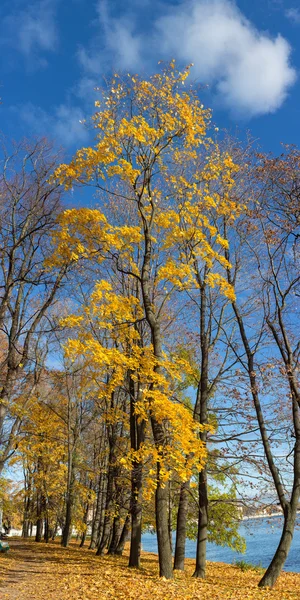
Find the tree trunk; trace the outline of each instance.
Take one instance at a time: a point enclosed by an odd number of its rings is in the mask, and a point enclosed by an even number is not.
[[[22,533],[22,537],[26,539],[27,538],[29,537],[29,521],[28,519],[24,520],[26,519],[23,520]]]
[[[102,472],[99,478],[99,484],[96,503],[96,508],[93,522],[92,527],[91,539],[89,549],[95,549],[97,544],[97,540],[99,528],[101,517],[102,502],[103,488],[103,474]]]
[[[116,549],[115,554],[118,556],[122,556],[125,545],[130,529],[130,515],[129,513],[126,517],[125,521],[120,538]]]
[[[30,496],[26,495],[24,499],[24,514],[23,518],[22,535],[23,538],[28,538],[29,536],[29,520],[31,509],[31,500]],[[30,494],[30,490],[28,488],[27,492]]]
[[[284,517],[284,525],[280,541],[276,551],[272,560],[265,573],[259,583],[259,587],[273,587],[277,579],[280,574],[288,555],[292,541],[296,517],[296,510],[294,511],[288,510],[286,515]]]
[[[69,493],[67,498],[66,505],[66,510],[65,521],[63,530],[62,535],[62,539],[61,544],[63,547],[67,547],[69,543],[69,541],[71,534],[72,509],[72,497],[71,493]]]
[[[169,534],[169,521],[168,517],[169,499],[169,495],[168,486],[162,484],[160,474],[160,462],[157,462],[157,484],[155,498],[156,524],[157,537],[159,561],[159,575],[168,579],[173,579],[172,557]],[[152,416],[152,426],[155,440],[157,445],[157,441],[161,439],[162,432],[159,431],[163,428],[162,427]]]
[[[142,521],[142,501],[141,497],[142,489],[142,475],[143,465],[140,463],[134,463],[132,470],[131,514],[131,537],[130,548],[129,567],[138,568],[140,567],[141,543]]]
[[[90,507],[89,500],[86,505],[86,507],[84,515],[83,522],[85,526],[85,528],[82,534],[80,545],[80,548],[83,547],[85,542],[87,530],[87,526],[89,510]],[[92,482],[90,482],[89,490],[90,489],[91,491],[92,487]]]
[[[115,471],[116,467],[115,462],[115,436],[113,435],[109,437],[110,450],[109,455],[109,463],[107,479],[107,488],[106,493],[105,512],[103,530],[100,543],[96,555],[98,556],[104,554],[104,550],[108,548],[111,534],[112,524],[112,512],[114,496],[114,489]]]
[[[142,489],[143,483],[142,479],[143,473],[143,463],[140,461],[134,461],[132,465],[131,478],[131,496],[130,503],[131,525],[131,537],[130,546],[129,567],[136,568],[140,568],[141,543],[142,525]],[[130,406],[130,431],[131,447],[135,452],[139,450],[145,438],[145,421],[139,422],[136,415],[135,410],[136,401],[139,397],[140,392],[138,388],[135,384],[130,373],[129,376]]]
[[[188,494],[190,482],[186,481],[181,484],[179,502],[177,517],[176,538],[175,550],[174,565],[174,570],[184,570],[185,553],[186,535],[187,518],[188,510]]]
[[[195,570],[193,577],[205,578],[206,572],[206,551],[208,528],[208,510],[207,487],[207,482],[206,469],[203,469],[199,474],[199,505],[198,526],[197,541],[196,564]]]
[[[50,534],[49,527],[49,521],[47,516],[44,520],[44,540],[47,544],[49,541]]]
[[[121,532],[120,529],[121,529],[120,522],[120,517],[116,516],[113,521],[112,534],[112,535],[108,550],[108,554],[113,555],[117,552],[116,551],[120,537]]]
[[[36,528],[36,532],[35,541],[37,542],[41,542],[42,540],[43,521],[42,516],[42,502],[41,495],[38,491],[37,498],[37,515]]]
[[[201,366],[200,379],[198,387],[196,404],[194,413],[194,417],[200,424],[205,426],[208,421],[208,390],[209,386],[208,379],[208,361],[209,357],[208,332],[206,326],[206,321],[207,303],[205,277],[202,283],[200,279],[200,275],[198,275],[199,284],[201,284],[200,291],[200,335],[201,357]],[[208,501],[207,478],[207,470],[205,468],[199,473],[198,494],[199,507],[198,520],[197,546],[195,571],[193,577],[205,578],[206,572],[206,554],[208,518]],[[207,438],[207,431],[200,431],[200,438],[205,445]]]

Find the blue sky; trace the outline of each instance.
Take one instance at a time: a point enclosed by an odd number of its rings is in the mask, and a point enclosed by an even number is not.
[[[0,77],[2,104],[0,108],[0,130],[10,137],[17,139],[24,135],[41,134],[54,138],[70,152],[88,142],[88,132],[80,122],[93,112],[96,85],[101,85],[103,78],[115,71],[150,73],[156,70],[158,60],[175,58],[179,66],[194,62],[192,77],[209,86],[203,90],[203,104],[214,107],[214,124],[243,134],[248,129],[266,151],[280,152],[280,142],[299,144],[300,98],[300,7],[296,0],[184,0],[88,0],[2,0],[0,11]]]

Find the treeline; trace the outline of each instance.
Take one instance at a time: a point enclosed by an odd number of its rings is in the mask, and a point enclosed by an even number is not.
[[[2,499],[6,512],[21,511],[25,538],[36,524],[36,541],[49,540],[62,530],[62,544],[67,547],[73,530],[98,553],[122,554],[126,539],[130,539],[129,566],[140,567],[142,529],[152,525],[157,534],[160,575],[171,579],[174,569],[183,569],[186,536],[198,539],[194,577],[205,577],[207,539],[242,550],[244,544],[237,531],[242,500],[259,494],[265,503],[273,503],[275,494],[285,516],[282,537],[260,585],[274,585],[287,556],[292,539],[300,493],[299,351],[297,300],[299,296],[299,236],[300,152],[289,147],[277,158],[266,156],[218,133],[211,123],[211,113],[199,103],[198,92],[187,84],[188,69],[180,74],[172,65],[147,81],[132,76],[124,80],[116,75],[101,95],[93,120],[96,136],[94,146],[79,150],[69,164],[61,164],[46,141],[20,144],[4,158],[0,184],[1,288],[0,320],[2,345],[0,378],[1,466],[16,464],[24,470],[24,488],[15,494],[14,509],[3,486]],[[89,190],[92,207],[74,207],[77,185]],[[172,559],[172,531],[176,529],[174,565]],[[73,190],[66,207],[65,190]]]

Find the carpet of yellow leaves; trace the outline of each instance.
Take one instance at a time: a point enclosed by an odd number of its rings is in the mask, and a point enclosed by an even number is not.
[[[192,579],[193,561],[188,559],[186,573],[176,573],[173,582],[158,578],[157,557],[153,554],[143,554],[142,569],[139,571],[127,568],[128,555],[120,558],[106,556],[98,557],[86,549],[80,549],[74,543],[67,549],[61,548],[58,543],[40,544],[19,540],[12,540],[10,553],[0,556],[0,600],[168,600],[248,600],[253,599],[300,600],[300,574],[288,573],[282,574],[274,590],[258,589],[259,574],[254,571],[243,572],[236,567],[219,563],[208,563],[208,572],[206,581]]]

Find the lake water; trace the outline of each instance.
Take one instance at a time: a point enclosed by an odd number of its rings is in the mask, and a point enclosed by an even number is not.
[[[278,517],[273,517],[267,520],[265,519],[253,519],[243,522],[240,527],[240,533],[246,539],[247,547],[246,553],[242,554],[235,552],[228,548],[209,543],[208,542],[207,557],[209,561],[223,562],[231,564],[237,560],[244,560],[252,564],[261,565],[266,568],[269,564],[277,547],[281,534],[282,522],[282,518]],[[300,529],[296,528],[290,552],[284,568],[285,571],[300,572]],[[151,533],[145,533],[142,537],[142,550],[157,553],[156,535]],[[186,546],[186,557],[191,558],[195,558],[196,554],[196,542],[187,539]],[[298,517],[298,527],[300,527],[300,514]]]

